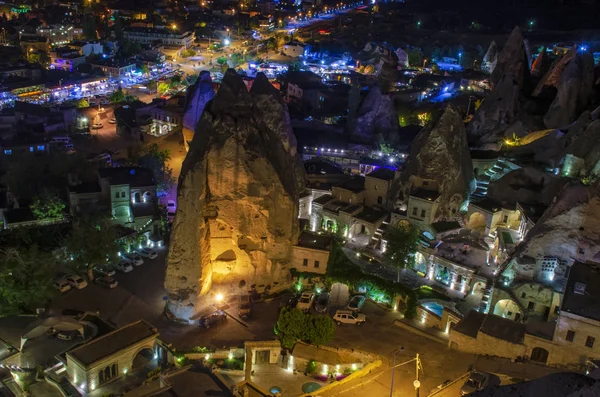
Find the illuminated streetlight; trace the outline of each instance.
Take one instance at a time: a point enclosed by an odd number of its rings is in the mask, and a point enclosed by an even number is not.
[[[216,294],[215,298],[217,302],[222,302],[224,298],[224,297],[222,293],[217,293],[219,294]]]
[[[176,24],[172,24],[172,29],[177,29],[177,25]]]

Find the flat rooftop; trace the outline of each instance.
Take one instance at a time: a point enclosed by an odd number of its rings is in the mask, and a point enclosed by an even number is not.
[[[435,201],[440,195],[438,191],[436,190],[430,190],[419,188],[410,193],[410,196],[425,200],[431,201]]]
[[[593,264],[576,262],[571,268],[569,273],[567,285],[565,289],[561,311],[572,313],[587,318],[600,321],[600,266]]]
[[[104,358],[114,354],[136,343],[151,337],[157,337],[159,334],[155,328],[143,320],[125,326],[103,336],[95,339],[67,353],[67,356],[70,356],[82,364],[88,366]]]
[[[308,248],[324,250],[329,250],[331,246],[332,237],[325,235],[320,235],[316,233],[307,231],[303,231],[300,235],[298,241],[298,246]]]

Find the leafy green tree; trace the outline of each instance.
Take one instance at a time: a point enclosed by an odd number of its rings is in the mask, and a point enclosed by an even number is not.
[[[147,65],[148,64],[142,64],[139,69],[140,73],[144,74],[145,75],[149,74],[150,71]]]
[[[223,65],[227,63],[227,58],[223,56],[220,57],[216,59],[218,60],[216,60],[219,65]]]
[[[157,190],[160,192],[168,192],[175,184],[175,179],[172,174],[173,170],[169,167],[168,163],[171,159],[169,150],[165,149],[161,149],[157,143],[153,143],[142,146],[139,152],[133,158],[133,164],[145,168],[152,170],[157,183]]]
[[[125,101],[126,96],[124,92],[123,91],[121,86],[119,86],[117,90],[112,93],[109,97],[109,101],[113,104],[114,104]]]
[[[161,82],[157,87],[157,91],[160,95],[164,95],[165,94],[171,89],[171,85],[167,83],[163,82]]]
[[[400,271],[405,268],[414,264],[414,259],[419,239],[419,229],[414,225],[407,223],[402,223],[396,226],[388,228],[384,237],[387,243],[386,245],[385,256],[389,263],[398,269],[398,277],[397,282],[400,282]]]
[[[183,49],[185,50],[181,51],[181,54],[180,54],[182,58],[188,58],[196,55],[196,53],[194,50],[190,49]]]
[[[50,63],[50,59],[47,53],[43,51],[40,51],[34,52],[33,51],[28,53],[27,59],[29,63],[37,64],[43,67],[45,67]]]
[[[178,75],[174,75],[171,79],[171,88],[177,88],[178,85],[181,84],[181,77]]]
[[[158,85],[159,84],[155,81],[153,80],[149,82],[148,82],[146,86],[148,90],[153,91],[157,91]]]
[[[76,102],[76,107],[79,108],[85,108],[90,107],[90,105],[87,99],[83,98]]]
[[[423,55],[422,53],[419,49],[415,48],[408,51],[408,57],[409,65],[414,66],[422,66],[423,62]]]
[[[333,319],[329,316],[312,316],[311,326],[312,326],[309,330],[309,340],[312,344],[319,345],[323,345],[328,343],[332,341],[335,334],[335,325]]]
[[[11,315],[32,309],[37,305],[43,305],[53,294],[52,282],[56,266],[54,257],[49,253],[39,250],[34,244],[26,248],[5,248],[0,251],[0,315]]]
[[[230,58],[232,65],[232,67],[235,67],[243,63],[243,55],[239,53],[233,53]]]
[[[66,208],[64,201],[57,196],[52,194],[47,193],[36,198],[30,206],[30,209],[34,215],[38,220],[48,220],[59,219],[64,216],[64,212]]]
[[[72,231],[64,240],[63,245],[66,249],[66,254],[76,269],[87,271],[88,278],[93,282],[94,276],[93,271],[93,267],[116,259],[119,248],[115,229],[108,218],[89,216],[74,219]]]
[[[284,348],[292,348],[298,339],[299,340],[318,345],[322,345],[330,342],[333,338],[335,334],[335,326],[331,317],[327,316],[313,315],[306,313],[296,308],[284,308],[281,312],[275,327],[275,332],[279,337]]]
[[[309,330],[308,332],[309,324],[307,321],[307,314],[296,308],[284,308],[281,312],[275,327],[276,332],[280,339],[282,344],[282,347],[290,349],[293,347],[297,340],[305,340],[308,338]]]
[[[393,154],[394,150],[390,145],[383,143],[379,145],[379,150],[385,155],[389,155]]]

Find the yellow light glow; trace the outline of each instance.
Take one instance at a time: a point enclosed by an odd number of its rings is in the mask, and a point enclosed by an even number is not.
[[[215,298],[217,302],[219,302],[223,301],[224,297],[223,294],[219,293],[218,293]]]

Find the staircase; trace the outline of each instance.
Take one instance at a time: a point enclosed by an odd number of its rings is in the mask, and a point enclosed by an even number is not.
[[[507,173],[513,170],[514,166],[509,165],[504,158],[499,158],[494,166],[485,171],[482,175],[479,175],[476,181],[477,185],[475,190],[471,196],[480,198],[484,197],[487,193],[488,188],[491,181],[494,181],[499,179]]]

